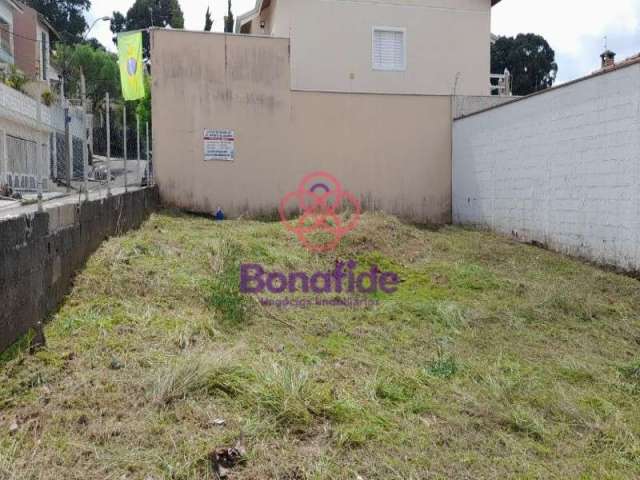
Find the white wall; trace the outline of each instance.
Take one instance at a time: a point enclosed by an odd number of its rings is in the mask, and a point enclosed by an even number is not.
[[[605,74],[596,76],[482,113],[455,121],[453,135],[453,222],[487,227],[525,241],[539,241],[554,249],[627,269],[640,269],[640,63]]]

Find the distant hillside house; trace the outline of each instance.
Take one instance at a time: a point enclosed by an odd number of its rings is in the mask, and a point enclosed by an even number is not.
[[[16,66],[26,74],[32,81],[44,83],[48,86],[59,80],[59,75],[51,63],[51,52],[55,41],[59,39],[59,35],[46,18],[31,7],[24,5],[21,10],[14,18],[14,31],[16,35],[14,39],[15,59]]]
[[[291,76],[293,90],[434,95],[451,95],[455,90],[458,95],[489,95],[491,20],[491,8],[501,0],[380,0],[358,1],[328,0],[257,0],[252,10],[238,17],[236,25],[237,33],[291,38]]]

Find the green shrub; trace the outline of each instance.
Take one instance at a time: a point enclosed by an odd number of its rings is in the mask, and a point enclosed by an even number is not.
[[[427,374],[431,376],[443,378],[448,379],[452,377],[457,373],[458,369],[456,359],[450,356],[446,356],[432,361],[426,369]]]
[[[214,278],[207,284],[210,291],[209,302],[210,307],[220,313],[224,321],[230,323],[238,324],[246,321],[252,305],[251,299],[240,292],[240,259],[241,249],[238,244],[226,240],[222,242],[220,250],[216,256],[216,266],[214,269]]]
[[[53,104],[55,100],[55,96],[51,90],[46,90],[41,94],[41,99],[43,104],[49,107]]]
[[[19,91],[24,93],[24,88],[29,80],[23,72],[17,69],[16,65],[11,65],[9,72],[2,74],[1,79],[6,85]]]

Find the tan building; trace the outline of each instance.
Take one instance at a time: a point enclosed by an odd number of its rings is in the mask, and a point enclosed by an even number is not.
[[[333,175],[369,209],[380,209],[418,222],[446,223],[451,221],[451,151],[454,90],[458,95],[484,95],[482,105],[498,97],[489,97],[490,0],[408,0],[402,1],[266,0],[258,3],[254,12],[239,18],[237,30],[261,35],[237,35],[152,29],[153,85],[153,146],[156,178],[164,203],[184,209],[212,213],[220,206],[229,216],[276,211],[283,196],[294,190],[305,175],[323,170]]]
[[[256,0],[256,7],[251,11],[238,17],[236,32],[291,38],[291,74],[292,88],[298,90],[435,95],[451,95],[455,88],[458,95],[489,95],[491,7],[501,0],[363,0],[355,1],[333,0]]]
[[[28,76],[31,80],[48,86],[59,80],[59,75],[51,63],[51,52],[53,43],[59,39],[59,35],[45,17],[32,8],[24,5],[14,18],[14,31],[16,35],[14,39],[15,61],[16,66]]]

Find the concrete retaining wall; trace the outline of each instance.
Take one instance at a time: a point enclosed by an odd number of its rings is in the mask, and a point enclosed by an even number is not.
[[[487,227],[525,241],[537,241],[559,251],[628,270],[640,270],[640,63],[592,77],[455,121],[453,135],[453,222]]]
[[[157,189],[145,189],[77,205],[71,204],[58,207],[28,216],[22,216],[5,220],[0,223],[0,351],[4,350],[30,329],[35,328],[56,310],[71,286],[74,274],[83,266],[89,255],[95,251],[106,238],[139,227],[158,203]]]

